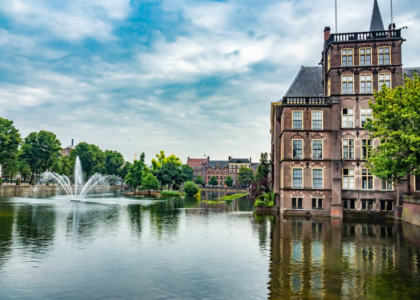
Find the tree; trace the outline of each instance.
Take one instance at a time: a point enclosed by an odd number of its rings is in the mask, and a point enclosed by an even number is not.
[[[204,180],[201,176],[198,175],[196,178],[195,183],[198,185],[204,186],[205,185]]]
[[[24,160],[18,160],[18,170],[20,174],[22,179],[25,181],[31,176],[31,170],[29,164]]]
[[[161,186],[167,185],[172,186],[173,189],[179,189],[179,187],[181,183],[186,181],[187,178],[185,174],[183,174],[178,164],[176,164],[172,162],[168,162],[163,165],[159,171],[155,172],[155,175],[160,182],[161,182]]]
[[[96,173],[102,173],[102,174],[106,173],[106,154],[97,146],[92,144],[88,144],[84,142],[80,142],[70,153],[70,159],[74,165],[77,155],[82,163],[83,170],[89,178]]]
[[[182,173],[186,175],[187,176],[187,180],[189,181],[193,181],[194,173],[193,168],[188,165],[184,164],[181,169]]]
[[[153,190],[158,190],[159,188],[159,182],[155,176],[153,174],[149,173],[143,178],[142,187],[148,191],[150,197],[150,191]]]
[[[121,169],[119,173],[120,177],[124,179],[127,175],[129,171],[129,170],[132,165],[131,163],[127,161]]]
[[[32,172],[32,183],[34,180],[34,176],[51,168],[54,163],[61,157],[59,150],[61,150],[61,145],[60,141],[56,137],[56,135],[50,132],[45,131],[41,131],[38,133],[34,132],[29,134],[24,140],[22,145],[20,157],[26,160],[30,167]]]
[[[135,160],[133,164],[131,166],[125,178],[126,183],[132,188],[136,191],[137,187],[141,185],[142,183],[144,164],[141,160]]]
[[[10,180],[13,180],[17,174],[18,170],[18,163],[16,159],[9,159],[5,161],[5,162],[2,169],[3,177],[4,175],[6,179],[10,178]]]
[[[157,171],[162,168],[165,164],[170,162],[180,167],[182,166],[182,163],[179,157],[177,157],[173,154],[167,157],[166,156],[163,150],[162,151],[161,149],[160,154],[156,154],[156,158],[158,159],[152,159],[152,169],[153,171]]]
[[[209,182],[209,184],[213,186],[218,185],[218,181],[215,176],[212,176]]]
[[[243,186],[249,186],[254,179],[254,177],[253,170],[249,168],[245,167],[241,167],[238,173],[238,177],[237,179],[239,184]]]
[[[125,162],[123,157],[122,154],[116,151],[109,150],[105,150],[105,165],[106,173],[110,175],[115,175],[119,174],[121,169]]]
[[[271,165],[271,161],[268,158],[268,153],[261,153],[260,162],[260,164],[257,169],[256,173],[256,177],[257,179],[262,178],[268,178],[268,176],[270,172]]]
[[[380,92],[375,91],[374,96],[375,102],[370,104],[373,115],[373,120],[368,119],[364,127],[369,132],[371,139],[376,138],[380,140],[380,144],[373,150],[368,158],[368,167],[373,174],[382,179],[391,181],[396,185],[400,184],[403,178],[408,175],[420,175],[420,77],[414,73],[413,80],[406,78],[403,86],[391,89],[383,85]]]
[[[227,177],[225,181],[225,184],[230,187],[234,186],[233,185],[233,180],[231,176],[230,175],[228,176]]]
[[[192,181],[187,181],[184,185],[184,190],[187,195],[191,197],[192,196],[196,195],[199,191],[200,190],[198,186]]]
[[[266,153],[261,153],[260,162],[260,164],[257,169],[255,179],[251,186],[251,191],[250,193],[252,198],[256,198],[264,193],[268,193],[271,189],[271,185],[268,179],[269,173],[270,175],[271,165],[271,160],[268,159],[268,154]]]
[[[4,164],[6,160],[14,159],[17,155],[19,146],[21,142],[21,137],[19,132],[13,125],[13,121],[8,120],[0,117],[0,165]]]

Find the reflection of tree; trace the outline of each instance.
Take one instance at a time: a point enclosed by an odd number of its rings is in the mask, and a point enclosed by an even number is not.
[[[258,233],[259,239],[259,244],[261,251],[265,251],[266,249],[269,245],[269,240],[270,222],[273,222],[274,218],[274,216],[270,215],[261,215],[255,214],[254,217],[253,227],[254,231]]]
[[[11,252],[12,238],[13,223],[14,211],[13,207],[7,203],[0,203],[0,269],[8,254]]]
[[[55,235],[56,225],[56,216],[55,207],[52,205],[25,205],[19,207],[17,212],[16,231],[21,243],[30,251],[36,253],[45,253],[52,246]]]
[[[132,228],[132,231],[139,235],[140,237],[142,230],[142,223],[143,213],[148,210],[148,206],[144,206],[139,204],[134,204],[132,205],[128,205],[127,207],[127,211],[129,216],[130,224]]]
[[[183,208],[183,199],[171,199],[163,202],[160,202],[150,207],[150,217],[151,229],[155,231],[160,239],[164,233],[171,235],[177,232],[180,212],[179,208]]]

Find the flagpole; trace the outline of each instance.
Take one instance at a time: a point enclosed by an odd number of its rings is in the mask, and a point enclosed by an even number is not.
[[[336,33],[338,33],[337,24],[337,0],[335,0],[335,21],[336,25],[335,23],[336,27],[335,25],[336,29]]]
[[[391,0],[391,26],[393,29],[393,23],[394,25],[393,20],[393,1]]]

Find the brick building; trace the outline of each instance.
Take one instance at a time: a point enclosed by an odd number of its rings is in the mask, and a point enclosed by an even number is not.
[[[215,176],[219,183],[219,185],[225,185],[224,182],[229,175],[233,178],[233,186],[237,186],[237,175],[241,167],[245,167],[253,169],[255,174],[257,166],[258,168],[259,163],[251,163],[251,158],[233,158],[229,155],[228,160],[221,160],[213,161],[209,160],[209,166],[206,172],[206,184],[212,176]]]
[[[187,161],[187,165],[191,167],[193,167],[192,168],[194,172],[194,181],[196,180],[197,176],[201,176],[204,180],[206,184],[208,182],[206,179],[206,171],[208,167],[209,163],[210,157],[204,158],[192,158],[188,157]]]
[[[375,0],[370,30],[365,32],[331,34],[329,26],[324,29],[324,45],[320,67],[302,67],[286,94],[281,101],[271,104],[272,159],[274,163],[273,186],[277,193],[276,206],[282,214],[303,214],[309,211],[313,214],[342,217],[344,210],[364,210],[387,211],[392,210],[400,194],[407,191],[407,182],[397,187],[371,175],[365,165],[369,145],[375,147],[379,142],[375,140],[371,141],[363,128],[366,119],[373,115],[368,103],[373,100],[373,90],[379,90],[383,84],[393,87],[403,84],[403,73],[412,78],[414,68],[402,68],[402,47],[404,40],[401,35],[401,29],[396,29],[394,23],[385,31],[378,5]],[[420,191],[420,180],[418,179],[418,188]]]

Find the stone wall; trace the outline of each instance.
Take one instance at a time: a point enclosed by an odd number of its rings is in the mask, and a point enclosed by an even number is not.
[[[403,199],[403,206],[402,217],[401,219],[406,222],[419,226],[420,226],[420,197],[416,196],[404,196]]]

